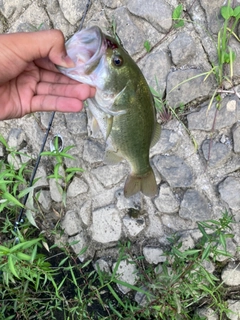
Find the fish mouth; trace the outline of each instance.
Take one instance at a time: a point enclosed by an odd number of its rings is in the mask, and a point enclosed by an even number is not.
[[[68,56],[74,61],[76,67],[70,68],[66,68],[58,66],[59,71],[64,74],[73,79],[96,87],[101,87],[101,85],[97,83],[97,76],[106,64],[102,61],[107,48],[107,41],[104,35],[99,27],[95,26],[89,28],[81,30],[72,36],[65,44]]]

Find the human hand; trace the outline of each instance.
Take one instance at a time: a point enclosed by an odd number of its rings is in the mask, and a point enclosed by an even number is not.
[[[87,85],[79,83],[59,73],[54,64],[65,67],[73,67],[74,63],[67,55],[64,43],[64,37],[61,31],[57,30],[49,30],[30,33],[24,33],[4,34],[0,35],[0,120],[23,117],[26,114],[38,111],[47,111],[76,112],[81,110],[83,106],[83,101],[94,95],[95,89]]]

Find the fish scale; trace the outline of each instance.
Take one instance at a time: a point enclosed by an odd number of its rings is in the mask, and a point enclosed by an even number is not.
[[[92,99],[88,99],[88,108],[98,124],[99,128],[106,140],[106,152],[104,162],[110,164],[115,164],[124,159],[130,164],[131,171],[126,180],[124,188],[124,193],[125,197],[129,197],[141,191],[144,194],[151,197],[156,195],[157,191],[157,186],[154,174],[149,161],[149,151],[152,143],[157,141],[160,135],[160,126],[156,120],[153,98],[147,83],[141,71],[137,65],[120,44],[110,36],[103,34],[99,27],[95,26],[76,33],[67,41],[66,45],[67,53],[75,63],[75,68],[68,68],[58,67],[62,73],[80,82],[88,84],[96,87],[96,96]],[[78,60],[77,56],[80,51],[84,60]]]

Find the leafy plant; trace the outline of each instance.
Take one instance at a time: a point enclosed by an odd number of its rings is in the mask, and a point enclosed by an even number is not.
[[[172,16],[172,20],[173,18],[174,23],[173,27],[176,28],[183,27],[184,25],[184,21],[181,16],[182,16],[183,11],[183,7],[182,4],[179,4],[173,11]]]
[[[168,238],[171,248],[165,252],[166,257],[166,261],[162,263],[157,271],[151,266],[145,267],[140,256],[132,260],[138,265],[139,283],[138,288],[134,287],[133,289],[138,292],[145,295],[145,303],[140,307],[130,305],[123,301],[124,309],[125,314],[122,311],[122,318],[131,312],[132,319],[149,319],[153,318],[162,319],[193,319],[193,313],[197,305],[207,304],[218,312],[221,320],[226,312],[229,312],[224,301],[226,293],[222,283],[218,277],[205,269],[204,265],[204,261],[214,261],[218,255],[223,255],[230,258],[232,256],[227,252],[226,245],[226,239],[234,237],[232,234],[228,233],[231,229],[232,218],[226,211],[219,220],[211,220],[197,223],[202,235],[202,237],[195,248],[187,250],[181,250],[182,244],[177,237]],[[131,255],[131,251],[128,246],[127,253]],[[194,319],[201,319],[195,315],[194,314]],[[118,283],[118,279],[112,280]]]
[[[20,239],[18,244],[8,241],[0,246],[0,305],[3,319],[14,319],[13,315],[17,314],[19,319],[43,319],[48,318],[60,320],[75,319],[90,319],[94,320],[103,319],[109,320],[126,319],[140,320],[145,319],[202,319],[193,313],[197,306],[206,304],[217,310],[221,319],[228,310],[225,304],[226,291],[217,274],[212,274],[204,268],[204,261],[214,261],[218,255],[231,256],[227,251],[226,240],[232,237],[231,230],[232,217],[225,212],[220,220],[211,220],[197,223],[202,236],[194,249],[182,250],[182,244],[177,235],[169,238],[169,248],[165,251],[166,261],[160,264],[157,270],[154,266],[147,264],[142,255],[134,255],[130,241],[119,245],[119,255],[110,273],[103,271],[96,264],[96,270],[92,266],[92,261],[88,260],[80,264],[77,256],[84,254],[85,248],[75,255],[70,248],[74,243],[53,245],[49,250],[52,256],[48,257],[42,250],[47,246],[42,234],[36,238],[33,233],[35,229],[27,223],[23,226],[20,233],[14,234]],[[137,268],[138,282],[135,286],[119,279],[119,268],[122,260],[126,260],[130,263],[134,263]],[[132,294],[124,295],[118,290],[117,285],[125,286],[131,290]],[[133,299],[134,292],[141,295],[143,303],[138,305]],[[5,232],[9,227],[9,221],[6,221]]]
[[[1,213],[4,209],[16,207],[23,207],[20,201],[21,198],[24,197],[27,186],[26,175],[27,164],[22,164],[19,169],[15,168],[13,163],[5,163],[3,159],[0,162],[0,211]],[[15,151],[10,149],[6,141],[2,135],[0,135],[0,141],[12,157],[14,159],[19,153]]]
[[[150,53],[151,47],[151,45],[149,41],[147,39],[144,43],[144,47],[148,53],[149,51]]]
[[[63,203],[66,207],[66,190],[68,185],[72,179],[75,174],[79,172],[83,172],[83,169],[75,167],[64,168],[64,158],[66,158],[74,160],[74,157],[69,154],[68,151],[72,149],[74,146],[69,146],[65,147],[62,151],[59,151],[58,144],[58,137],[55,137],[54,142],[54,146],[55,146],[53,151],[49,151],[43,152],[40,154],[43,156],[48,156],[52,157],[56,159],[56,162],[54,166],[53,174],[49,175],[48,177],[49,179],[53,179],[57,182],[58,188],[61,194],[62,194]]]

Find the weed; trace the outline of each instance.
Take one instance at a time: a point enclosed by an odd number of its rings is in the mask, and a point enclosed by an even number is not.
[[[233,236],[229,233],[232,218],[225,212],[221,219],[202,222],[198,224],[202,237],[195,248],[183,251],[177,237],[169,238],[169,250],[165,251],[166,261],[158,266],[158,273],[153,266],[146,263],[141,255],[133,256],[131,245],[129,241],[120,245],[118,258],[111,273],[104,272],[99,267],[93,268],[91,259],[79,264],[77,257],[82,254],[85,249],[77,255],[71,252],[70,244],[62,244],[62,249],[55,252],[56,245],[50,247],[51,258],[44,249],[48,247],[42,233],[39,237],[34,236],[36,229],[27,222],[21,227],[21,232],[13,233],[14,237],[19,239],[18,245],[8,238],[0,247],[0,290],[1,298],[0,303],[2,314],[0,319],[71,319],[137,319],[200,319],[200,317],[193,315],[195,307],[200,304],[207,304],[216,309],[221,317],[228,311],[224,302],[225,290],[217,275],[208,272],[203,265],[203,261],[214,260],[219,255],[231,256],[226,252],[226,239]],[[138,284],[132,285],[119,279],[119,264],[123,260],[136,264],[138,275]],[[14,227],[8,217],[1,228],[1,232],[5,234]],[[59,164],[70,149],[64,149],[60,155],[57,150],[54,154]],[[133,292],[125,296],[118,289],[118,285],[125,286]],[[142,304],[137,304],[133,299],[134,292],[141,296]],[[60,174],[57,168],[52,177],[59,178]]]
[[[68,151],[75,147],[73,146],[69,146],[65,147],[62,151],[59,151],[59,149],[58,145],[59,141],[58,137],[55,137],[54,142],[54,144],[55,148],[51,151],[42,152],[41,155],[44,156],[48,156],[53,157],[57,160],[54,166],[53,174],[49,175],[48,178],[50,179],[54,178],[57,184],[58,188],[58,189],[62,196],[62,200],[65,207],[66,205],[66,195],[67,187],[72,179],[76,173],[81,172],[83,172],[83,169],[75,167],[72,167],[64,169],[64,158],[66,158],[74,160],[74,157],[69,154]]]
[[[19,200],[24,196],[27,189],[26,173],[27,169],[27,164],[21,164],[20,168],[16,168],[12,162],[8,163],[5,163],[3,159],[0,162],[0,212],[6,209],[14,210],[12,209],[15,208],[24,207]],[[20,153],[10,149],[4,137],[0,135],[0,141],[11,156],[14,160]]]
[[[151,45],[149,41],[147,39],[144,43],[144,47],[148,53],[149,51],[150,53],[151,47]]]
[[[179,4],[173,11],[172,16],[172,20],[173,18],[174,23],[173,27],[176,28],[183,27],[184,25],[184,21],[182,17],[183,9],[183,8],[182,4]]]

